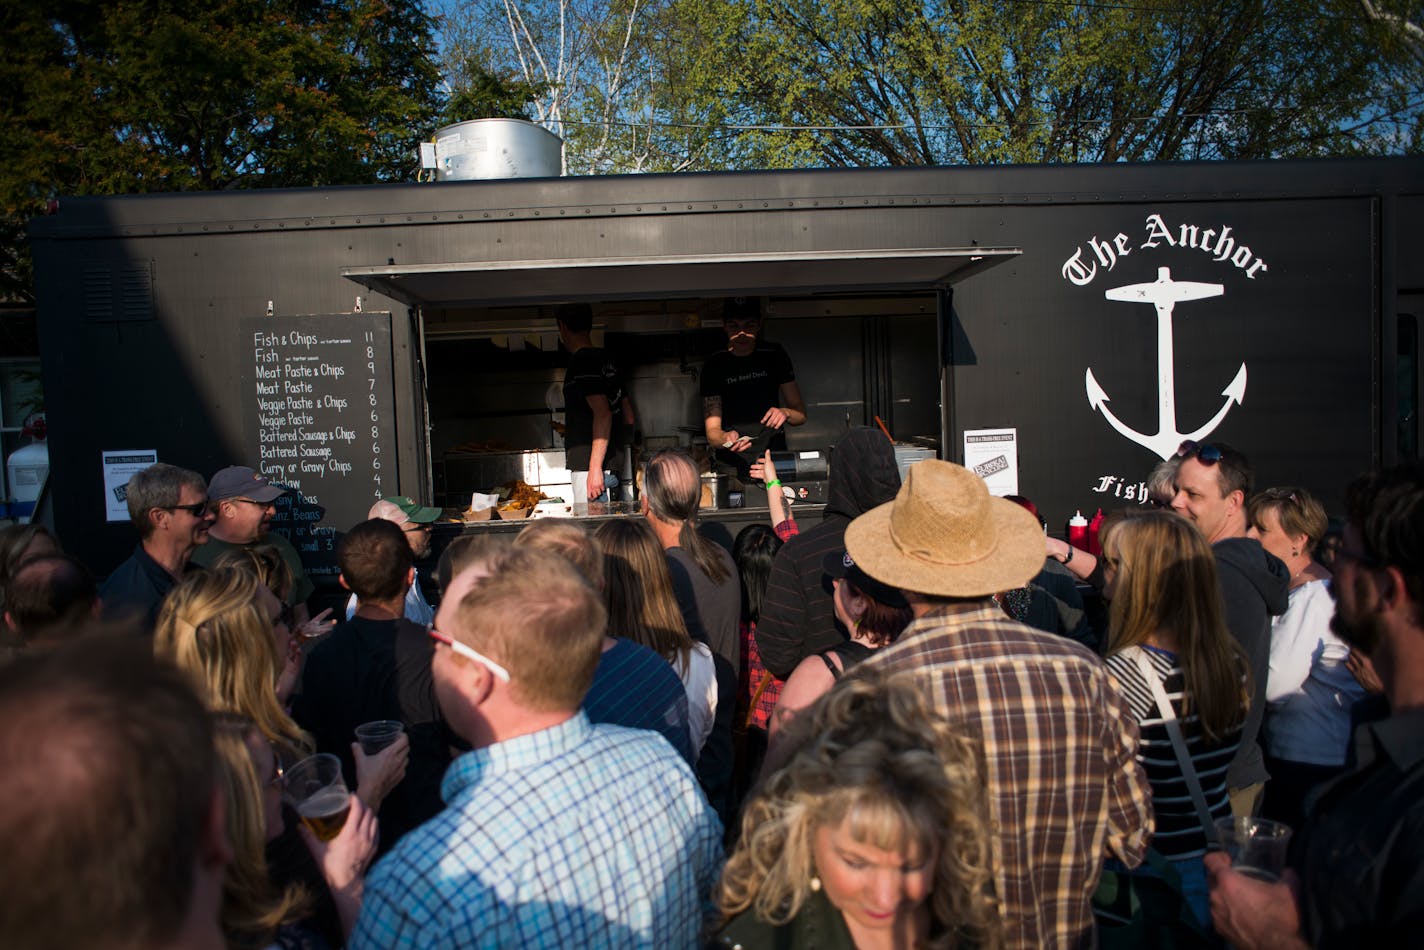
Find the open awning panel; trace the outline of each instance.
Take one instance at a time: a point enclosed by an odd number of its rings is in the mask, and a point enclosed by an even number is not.
[[[343,268],[342,275],[376,292],[411,306],[445,308],[534,304],[562,301],[728,296],[736,294],[784,295],[862,291],[927,291],[945,287],[1023,252],[1020,248],[960,247],[807,252],[553,260],[494,261]]]

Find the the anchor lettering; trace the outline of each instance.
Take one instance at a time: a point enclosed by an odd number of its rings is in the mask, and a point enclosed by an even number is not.
[[[1103,414],[1111,426],[1126,438],[1152,451],[1163,459],[1171,458],[1184,440],[1201,440],[1211,433],[1224,419],[1233,404],[1243,404],[1247,378],[1246,364],[1242,363],[1234,379],[1221,393],[1227,400],[1207,423],[1194,431],[1185,433],[1177,431],[1174,378],[1172,316],[1175,303],[1223,295],[1223,285],[1171,280],[1169,267],[1161,267],[1156,281],[1105,290],[1106,299],[1117,301],[1151,303],[1156,309],[1158,337],[1158,386],[1159,424],[1157,433],[1148,435],[1134,430],[1115,416],[1106,405],[1111,399],[1095,379],[1091,367],[1086,372],[1086,387],[1090,406]]]

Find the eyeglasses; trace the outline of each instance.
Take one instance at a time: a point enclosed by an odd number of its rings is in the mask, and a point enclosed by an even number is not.
[[[458,655],[483,665],[494,675],[505,683],[510,682],[511,676],[508,670],[496,662],[463,643],[453,639],[437,630],[433,626],[428,629],[428,634],[433,640],[446,646]]]
[[[408,532],[430,531],[433,530],[433,525],[429,523],[420,523],[408,522],[401,526],[402,530]]]
[[[210,504],[206,501],[185,505],[155,506],[162,510],[177,511],[185,511],[196,518],[201,518],[205,516]]]
[[[1176,453],[1176,457],[1182,459],[1194,457],[1204,465],[1211,466],[1221,461],[1222,453],[1219,447],[1210,443],[1198,443],[1193,440],[1186,440],[1181,443]]]
[[[276,506],[274,501],[268,501],[264,502],[240,496],[222,500],[234,502],[242,502],[264,508]]]

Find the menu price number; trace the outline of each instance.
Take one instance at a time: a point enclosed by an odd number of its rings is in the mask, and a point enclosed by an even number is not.
[[[363,332],[363,341],[365,346],[368,392],[371,426],[370,432],[371,438],[373,498],[378,500],[384,497],[382,481],[380,435],[379,401],[375,391],[376,379],[375,347],[374,333],[368,330]]]

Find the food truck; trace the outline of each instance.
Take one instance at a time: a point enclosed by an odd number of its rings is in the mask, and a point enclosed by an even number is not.
[[[1228,441],[1253,458],[1258,485],[1303,484],[1338,511],[1346,482],[1361,470],[1418,454],[1419,317],[1424,314],[1424,159],[1405,158],[1287,162],[896,168],[452,181],[332,188],[65,199],[31,226],[50,440],[52,520],[68,548],[102,572],[134,544],[121,510],[123,469],[153,457],[209,475],[229,463],[251,464],[293,490],[281,517],[317,579],[334,577],[334,544],[379,496],[403,494],[446,507],[452,519],[441,533],[516,530],[523,511],[470,511],[472,498],[522,483],[547,497],[532,514],[626,518],[637,503],[591,508],[571,497],[562,443],[562,376],[568,362],[552,316],[560,303],[589,303],[595,340],[618,359],[637,411],[638,442],[608,466],[632,476],[649,453],[675,445],[707,457],[698,377],[706,357],[728,345],[720,323],[727,297],[756,297],[765,315],[762,334],[789,353],[808,416],[787,431],[789,459],[810,461],[785,488],[803,525],[819,519],[835,442],[848,427],[884,423],[904,463],[932,455],[974,467],[997,493],[1031,497],[1056,532],[1071,515],[1144,504],[1146,474],[1188,439]],[[704,522],[725,534],[766,517],[765,496],[710,467]]]

